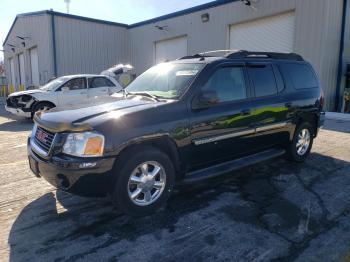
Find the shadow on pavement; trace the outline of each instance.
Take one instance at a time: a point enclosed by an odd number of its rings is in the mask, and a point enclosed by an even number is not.
[[[333,190],[334,185],[327,185],[327,178],[335,175],[335,171],[350,167],[350,163],[318,154],[312,154],[307,162],[300,164],[293,163],[280,159],[264,163],[194,185],[178,189],[169,201],[166,208],[153,215],[142,218],[132,218],[121,214],[110,206],[109,200],[101,199],[91,199],[74,196],[60,191],[56,195],[50,192],[32,202],[24,208],[12,226],[8,241],[11,250],[10,261],[29,261],[33,260],[60,261],[75,261],[81,259],[95,261],[99,259],[113,261],[137,259],[144,261],[206,260],[261,260],[280,259],[293,260],[303,251],[309,247],[310,241],[318,236],[332,221],[332,214],[327,205],[327,197],[331,198],[333,191],[327,193],[324,200],[321,192],[317,192],[312,188],[320,182],[326,183],[325,187]],[[350,183],[350,178],[344,178]]]
[[[13,115],[9,113],[4,110],[0,110],[0,118],[5,118],[6,122],[4,121],[0,121],[0,131],[12,132],[16,132],[27,131],[31,130],[33,125],[33,121],[31,119],[23,118]]]
[[[326,119],[325,124],[323,128],[323,129],[328,130],[339,132],[350,133],[350,121],[346,120],[344,120],[338,119],[340,120],[332,119]]]

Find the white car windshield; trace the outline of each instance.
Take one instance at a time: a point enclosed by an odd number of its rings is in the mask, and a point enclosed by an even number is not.
[[[63,76],[64,77],[60,77],[53,80],[49,82],[43,86],[38,89],[46,91],[51,91],[55,90],[62,84],[68,80],[69,80],[69,77]]]
[[[204,66],[204,64],[194,63],[161,63],[151,68],[142,74],[138,77],[126,88],[127,92],[131,94],[135,93],[147,93],[154,96],[161,98],[168,99],[175,99],[182,95],[195,77]]]

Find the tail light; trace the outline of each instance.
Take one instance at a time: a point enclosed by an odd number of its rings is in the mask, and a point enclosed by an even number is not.
[[[324,106],[325,98],[323,89],[321,88],[320,103],[321,110]]]

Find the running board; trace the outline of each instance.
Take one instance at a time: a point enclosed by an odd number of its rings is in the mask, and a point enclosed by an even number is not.
[[[185,177],[181,184],[193,183],[198,181],[204,179],[215,177],[225,173],[231,172],[242,168],[262,162],[282,155],[286,152],[284,149],[280,149],[274,148],[251,155],[220,164],[214,166],[199,170],[188,173]]]

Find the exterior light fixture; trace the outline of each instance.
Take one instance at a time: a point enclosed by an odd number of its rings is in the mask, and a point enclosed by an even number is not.
[[[210,20],[210,16],[209,13],[206,13],[201,15],[201,19],[203,23],[208,22]]]

